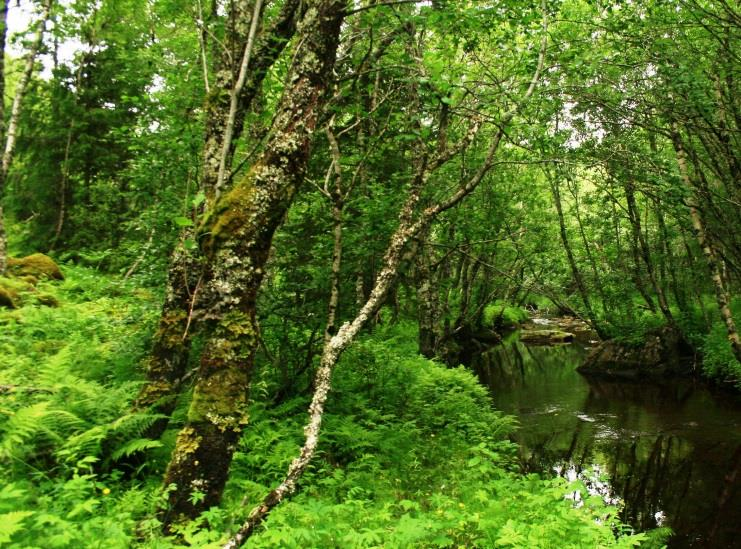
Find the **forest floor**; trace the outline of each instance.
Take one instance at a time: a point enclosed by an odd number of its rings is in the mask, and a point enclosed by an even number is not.
[[[250,419],[237,452],[222,507],[210,509],[202,519],[182,528],[178,538],[163,538],[155,512],[163,497],[160,480],[189,399],[185,394],[162,440],[149,440],[140,436],[155,416],[131,412],[130,405],[142,381],[141,367],[159,311],[160,292],[80,267],[64,266],[65,281],[40,281],[35,290],[54,297],[47,306],[27,297],[17,309],[0,309],[0,467],[7,482],[0,492],[0,544],[9,547],[169,547],[186,543],[196,547],[218,546],[257,500],[278,482],[300,446],[308,399],[305,391],[275,405],[276,376],[268,366],[259,367],[253,383]],[[353,346],[339,365],[324,424],[319,454],[301,484],[298,495],[272,512],[264,530],[250,542],[256,547],[447,547],[451,546],[574,547],[632,547],[652,536],[631,533],[615,521],[616,510],[594,497],[578,508],[563,496],[584,486],[520,473],[516,464],[516,448],[510,439],[515,420],[493,410],[488,393],[467,369],[451,369],[417,356],[415,324],[403,322],[378,328]],[[127,466],[132,455],[140,456],[136,471]]]

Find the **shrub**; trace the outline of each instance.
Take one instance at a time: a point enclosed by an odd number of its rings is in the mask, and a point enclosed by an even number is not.
[[[512,328],[516,327],[529,319],[529,314],[524,308],[509,305],[498,302],[496,303],[487,305],[484,309],[482,322],[485,327],[497,329]]]

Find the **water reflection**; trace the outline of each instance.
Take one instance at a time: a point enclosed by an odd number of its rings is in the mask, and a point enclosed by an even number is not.
[[[555,471],[581,473],[596,468],[607,474],[609,497],[618,497],[625,503],[620,517],[641,530],[665,524],[675,531],[669,547],[741,547],[741,399],[730,395],[718,394],[691,380],[676,380],[653,383],[587,381],[574,370],[588,352],[580,343],[553,347],[529,347],[519,342],[515,335],[499,346],[477,357],[472,365],[483,383],[490,387],[497,407],[518,416],[522,427],[517,435],[523,467],[530,471]]]

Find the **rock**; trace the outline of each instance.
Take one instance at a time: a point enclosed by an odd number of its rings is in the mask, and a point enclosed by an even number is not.
[[[540,345],[547,345],[572,342],[574,338],[574,334],[558,330],[523,330],[520,334],[520,340],[525,343]]]
[[[30,285],[35,287],[38,283],[38,278],[32,275],[27,275],[19,277],[19,281],[20,280]]]
[[[4,308],[14,309],[17,307],[15,302],[18,296],[11,290],[0,285],[0,307],[6,307]]]
[[[31,276],[38,279],[44,277],[57,280],[64,280],[64,277],[58,265],[49,257],[40,253],[36,253],[23,258],[8,258],[8,271],[15,276],[22,277]]]
[[[634,346],[613,340],[606,341],[594,348],[585,361],[577,370],[584,375],[628,379],[669,375],[689,375],[693,370],[693,349],[676,329],[666,326],[648,333],[642,345]]]
[[[53,295],[44,293],[40,293],[35,296],[38,303],[45,306],[55,308],[59,306],[59,302],[57,298]]]

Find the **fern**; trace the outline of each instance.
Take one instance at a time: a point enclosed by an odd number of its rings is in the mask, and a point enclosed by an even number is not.
[[[10,542],[12,536],[23,529],[23,521],[27,518],[33,515],[33,512],[25,511],[14,511],[8,513],[0,514],[0,544],[2,544]]]
[[[25,446],[32,441],[37,444],[45,439],[53,443],[60,443],[65,436],[72,432],[83,423],[77,416],[64,410],[51,409],[51,402],[41,402],[20,409],[14,413],[4,425],[2,442],[0,442],[0,456],[6,457],[18,455],[18,449]]]
[[[144,438],[137,438],[129,441],[121,447],[114,451],[111,456],[114,461],[124,457],[128,457],[138,452],[154,448],[162,447],[162,443],[158,441]]]

